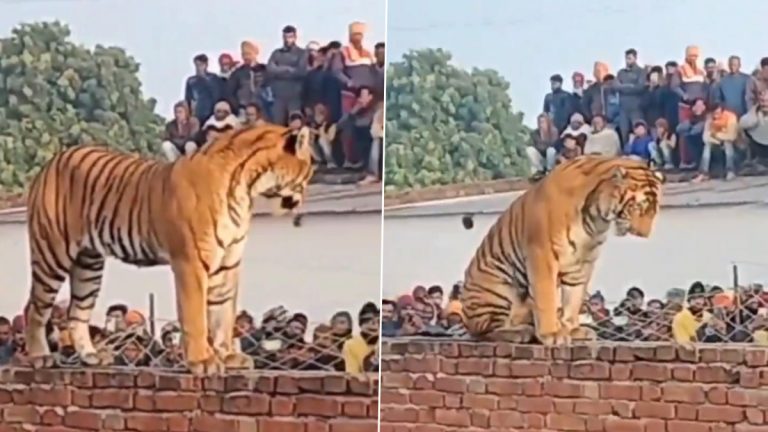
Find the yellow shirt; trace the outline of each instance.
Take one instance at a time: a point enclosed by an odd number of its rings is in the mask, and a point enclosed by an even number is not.
[[[373,353],[375,347],[368,345],[361,335],[356,335],[346,341],[343,346],[342,350],[342,354],[345,364],[345,369],[347,373],[354,374],[361,374],[365,372],[364,365],[365,360]]]
[[[768,330],[756,330],[753,335],[754,341],[757,345],[764,346],[768,346]]]
[[[707,322],[711,316],[707,311],[703,313],[701,320],[697,319],[688,309],[683,309],[674,316],[672,323],[672,332],[674,339],[677,343],[688,343],[697,341],[696,333],[700,325]]]

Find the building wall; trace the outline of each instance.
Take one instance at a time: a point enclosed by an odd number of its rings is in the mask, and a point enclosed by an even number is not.
[[[516,346],[505,344],[393,340],[384,343],[382,354],[381,432],[516,431],[673,432],[755,432],[768,430],[768,351],[754,347],[699,348],[695,351],[687,351],[672,345],[630,345],[578,346],[550,349],[540,346]]]
[[[38,431],[43,432],[102,431],[235,432],[377,432],[377,407],[378,379],[373,375],[367,382],[333,373],[305,375],[286,373],[238,375],[200,379],[189,375],[167,374],[155,370],[127,371],[58,370],[36,371],[6,368],[0,370],[0,432]]]

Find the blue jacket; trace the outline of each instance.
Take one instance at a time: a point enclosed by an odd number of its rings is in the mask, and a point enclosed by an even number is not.
[[[195,108],[193,114],[202,124],[213,114],[214,106],[219,100],[224,99],[223,90],[224,82],[220,77],[212,73],[208,72],[204,76],[194,75],[187,79],[185,87],[185,99],[189,106]]]
[[[739,117],[743,116],[747,111],[746,96],[747,86],[751,79],[750,75],[740,72],[736,74],[726,74],[719,81],[715,95],[717,101],[722,103],[726,109],[734,113]]]
[[[650,160],[652,156],[650,149],[650,146],[653,141],[653,137],[649,135],[646,135],[642,137],[635,137],[628,147],[627,152],[626,150],[627,155],[639,156],[645,160]]]

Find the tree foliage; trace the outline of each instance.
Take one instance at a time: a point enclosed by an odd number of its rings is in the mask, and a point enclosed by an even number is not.
[[[402,61],[390,64],[387,74],[386,141],[386,184],[388,189],[416,189],[428,186],[465,183],[520,176],[527,174],[527,161],[522,150],[530,133],[522,123],[522,114],[513,112],[507,91],[511,85],[496,71],[476,69],[467,71],[451,64],[451,54],[441,49],[413,50],[404,55]]]
[[[0,39],[0,189],[13,191],[21,189],[46,161],[63,148],[73,144],[93,142],[133,152],[147,154],[158,145],[164,119],[154,113],[156,101],[152,99],[145,100],[142,95],[138,62],[121,48],[97,45],[92,50],[69,41],[71,33],[67,26],[58,22],[45,22],[20,25],[12,30],[11,37]]]

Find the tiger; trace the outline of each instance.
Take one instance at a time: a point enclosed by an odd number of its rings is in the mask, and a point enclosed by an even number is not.
[[[75,146],[57,153],[30,182],[27,201],[29,246],[31,269],[31,292],[25,307],[27,347],[33,368],[51,367],[54,363],[46,338],[45,328],[57,295],[67,277],[72,288],[68,309],[68,329],[81,363],[87,366],[104,365],[89,335],[89,322],[100,291],[105,262],[108,257],[139,267],[169,265],[174,276],[178,318],[182,329],[183,349],[188,368],[194,375],[211,375],[230,369],[251,368],[253,360],[232,348],[241,263],[252,213],[252,201],[260,195],[268,199],[275,215],[295,214],[304,201],[309,182],[314,172],[311,159],[310,131],[307,127],[294,131],[278,125],[263,125],[226,132],[193,154],[168,162],[120,152],[96,145]]]
[[[659,209],[665,175],[652,169],[644,162],[632,159],[593,155],[584,155],[562,163],[515,200],[490,228],[467,266],[460,296],[464,313],[467,333],[476,338],[522,343],[538,341],[547,346],[567,344],[574,340],[592,339],[595,335],[579,325],[580,310],[589,286],[595,263],[613,225],[617,236],[632,235],[643,238],[649,238]]]

